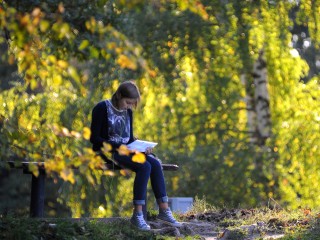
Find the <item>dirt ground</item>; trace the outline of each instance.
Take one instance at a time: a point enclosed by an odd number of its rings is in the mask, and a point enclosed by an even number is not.
[[[264,239],[277,239],[283,237],[285,228],[296,227],[297,225],[302,226],[308,224],[300,220],[284,220],[276,217],[270,218],[265,222],[262,221],[254,222],[249,225],[244,224],[249,218],[253,219],[257,213],[255,209],[230,209],[232,210],[222,209],[222,210],[203,213],[194,215],[192,214],[184,216],[185,221],[183,222],[183,226],[179,228],[170,227],[162,224],[153,219],[149,222],[154,232],[160,234],[178,237],[189,236],[200,236],[204,239],[213,240],[241,239],[245,240]]]

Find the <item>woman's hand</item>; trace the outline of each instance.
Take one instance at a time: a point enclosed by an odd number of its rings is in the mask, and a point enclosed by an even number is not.
[[[148,147],[147,149],[146,147],[145,154],[147,155],[152,153],[153,149],[152,147]]]

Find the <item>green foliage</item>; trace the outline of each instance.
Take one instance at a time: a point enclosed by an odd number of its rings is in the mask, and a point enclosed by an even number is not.
[[[300,9],[298,12],[297,20],[300,24],[304,25],[308,25],[308,27],[310,34],[311,38],[314,39],[316,49],[319,49],[320,45],[319,44],[320,40],[319,35],[319,30],[317,26],[319,26],[320,22],[319,18],[317,16],[319,12],[320,8],[319,3],[320,5],[319,0],[313,1],[307,0],[303,0],[305,1],[301,1]]]

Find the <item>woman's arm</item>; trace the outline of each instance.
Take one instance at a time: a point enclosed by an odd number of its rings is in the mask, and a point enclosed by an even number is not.
[[[133,132],[133,113],[131,109],[128,109],[128,111],[130,119],[130,138],[128,144],[136,140],[137,138],[134,137]]]

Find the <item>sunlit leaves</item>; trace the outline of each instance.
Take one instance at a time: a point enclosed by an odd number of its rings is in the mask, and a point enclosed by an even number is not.
[[[146,157],[144,153],[137,152],[129,150],[126,145],[121,145],[117,150],[121,156],[122,155],[127,156],[132,155],[132,161],[135,162],[140,163],[144,163],[146,161]]]
[[[118,57],[117,62],[122,68],[128,68],[134,70],[137,68],[137,65],[131,60],[126,56],[122,54]]]
[[[188,1],[180,0],[176,0],[178,6],[182,11],[189,10],[196,13],[197,14],[199,14],[204,20],[208,20],[209,16],[207,12],[206,11],[205,7],[201,2],[201,1],[194,0]]]
[[[111,177],[115,176],[115,171],[109,170],[105,170],[104,172],[103,170],[103,175],[108,176],[113,176]]]
[[[73,185],[75,182],[75,180],[73,172],[71,169],[64,169],[60,172],[60,176],[64,181],[68,181],[72,183]]]
[[[65,11],[60,3],[56,14],[45,14],[38,8],[32,13],[17,13],[12,7],[1,12],[1,27],[6,27],[11,35],[10,48],[12,54],[9,61],[12,65],[17,60],[23,88],[2,93],[6,104],[1,106],[0,111],[9,121],[5,124],[6,132],[6,141],[10,144],[14,143],[20,148],[14,150],[13,153],[45,162],[46,171],[48,175],[57,173],[63,179],[68,182],[81,184],[81,181],[95,185],[99,184],[103,175],[113,175],[110,171],[105,171],[104,161],[88,148],[90,133],[88,129],[90,110],[103,91],[102,84],[97,81],[107,82],[115,78],[113,74],[119,70],[124,71],[128,70],[134,71],[147,66],[141,57],[142,49],[130,41],[126,36],[111,26],[106,26],[100,21],[96,21],[94,17],[90,18],[85,25],[87,29],[76,29],[81,27],[65,22],[61,14]],[[87,197],[87,191],[81,191],[81,198]],[[111,77],[105,78],[104,73],[110,73]],[[86,92],[90,93],[90,98],[86,99]],[[80,177],[77,173],[81,173],[85,178]],[[33,153],[36,148],[37,154]],[[107,63],[110,67],[106,68]]]
[[[320,139],[318,135],[314,133],[319,131],[319,126],[315,123],[320,110],[319,104],[315,96],[319,96],[319,86],[315,79],[307,84],[301,83],[294,88],[295,92],[295,98],[286,99],[283,105],[282,114],[277,114],[277,118],[282,120],[274,128],[278,132],[277,137],[277,146],[280,156],[277,166],[278,171],[281,173],[281,182],[287,183],[279,186],[283,198],[293,207],[299,207],[300,203],[296,202],[296,193],[299,193],[304,202],[313,207],[314,201],[319,201],[318,193],[307,190],[311,180],[314,188],[319,177],[315,170],[319,168],[316,159],[319,158],[317,149],[320,143]]]
[[[125,145],[120,145],[120,147],[118,149],[119,154],[122,155],[129,156],[131,152]]]
[[[5,18],[6,17],[8,21],[13,18],[17,18],[19,22],[11,22],[10,24],[4,25],[10,34],[12,50],[18,60],[19,71],[25,74],[24,80],[29,84],[32,90],[36,89],[43,85],[49,84],[48,79],[51,75],[53,84],[60,85],[62,81],[61,71],[67,67],[68,63],[62,60],[58,60],[56,65],[56,60],[52,54],[48,59],[54,64],[48,66],[46,62],[45,50],[43,50],[46,44],[47,40],[40,32],[46,32],[50,26],[50,22],[45,18],[46,14],[42,12],[38,7],[34,9],[31,14],[27,13],[21,14],[16,13],[13,9],[8,7]],[[67,23],[62,23],[58,21],[52,25],[53,34],[57,34],[57,38],[62,39],[64,38],[71,39],[73,35],[69,26]],[[40,76],[40,79],[44,81],[40,85],[36,76]],[[12,63],[12,57],[10,61]]]
[[[129,177],[131,175],[131,171],[127,169],[121,169],[120,172],[121,175],[127,177]]]
[[[90,20],[86,21],[85,25],[87,29],[93,33],[96,31],[97,23],[94,17],[91,17]]]
[[[102,149],[105,154],[109,153],[110,151],[111,153],[112,148],[111,144],[109,144],[105,142],[103,144],[103,149]]]
[[[49,29],[50,25],[49,21],[45,20],[42,20],[40,23],[40,30],[41,32],[45,32]]]
[[[62,69],[66,69],[68,66],[69,65],[67,61],[62,60],[58,60],[57,62],[57,66],[61,68]]]
[[[89,45],[89,41],[87,40],[83,40],[79,46],[79,50],[82,50],[88,47]]]
[[[311,38],[313,41],[316,48],[319,49],[320,45],[320,35],[319,30],[320,20],[318,16],[320,11],[320,1],[318,0],[303,0],[299,2],[300,7],[298,12],[297,15],[297,20],[298,24],[304,25],[308,25],[309,31]]]
[[[37,164],[29,164],[28,166],[29,170],[34,176],[38,177],[39,175],[39,168]]]
[[[146,158],[145,154],[141,153],[135,153],[132,157],[132,161],[135,162],[140,163],[144,163],[146,160]]]
[[[72,66],[71,66],[68,68],[68,72],[73,79],[78,83],[80,82],[80,77],[76,69],[77,68],[75,68]]]

